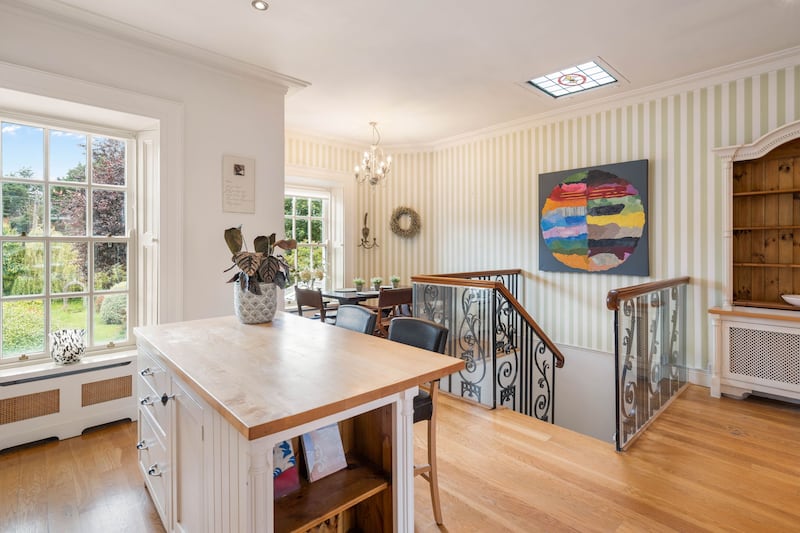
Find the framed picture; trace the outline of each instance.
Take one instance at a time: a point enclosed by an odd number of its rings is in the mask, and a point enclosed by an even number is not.
[[[246,213],[255,213],[255,159],[227,155],[223,155],[223,172],[222,176],[223,186],[222,194],[223,202],[223,212]]]
[[[302,435],[302,445],[306,462],[309,481],[313,482],[347,467],[344,451],[338,424],[334,423]]]
[[[539,269],[543,271],[649,276],[648,211],[648,160],[634,161],[539,174],[540,225],[539,232]]]

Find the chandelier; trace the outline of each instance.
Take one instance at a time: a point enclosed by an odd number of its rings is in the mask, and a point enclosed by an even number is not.
[[[390,173],[392,158],[389,156],[384,158],[383,150],[379,147],[381,137],[376,126],[377,122],[370,122],[373,132],[373,142],[370,146],[370,150],[364,152],[361,165],[355,165],[355,178],[358,183],[362,183],[367,182],[371,185],[378,185]]]

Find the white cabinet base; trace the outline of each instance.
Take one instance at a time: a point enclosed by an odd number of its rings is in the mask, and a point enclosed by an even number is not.
[[[760,393],[779,398],[800,400],[800,318],[797,313],[740,308],[728,311],[719,309],[711,309],[716,337],[716,351],[714,359],[711,392],[712,396],[719,398],[721,394],[741,398],[753,393]]]

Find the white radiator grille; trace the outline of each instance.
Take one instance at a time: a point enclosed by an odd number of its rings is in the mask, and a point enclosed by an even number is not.
[[[729,331],[730,339],[730,373],[790,384],[800,384],[800,335],[780,332],[731,327]]]

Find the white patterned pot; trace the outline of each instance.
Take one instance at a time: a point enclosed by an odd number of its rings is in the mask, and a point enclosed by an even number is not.
[[[249,291],[242,291],[238,283],[233,283],[234,297],[234,306],[235,314],[239,321],[245,324],[253,324],[269,322],[274,318],[277,310],[277,286],[273,283],[259,283],[262,295],[256,295]]]
[[[85,349],[84,342],[85,330],[81,329],[64,329],[55,331],[50,334],[51,348],[51,357],[56,364],[68,364],[78,362],[83,356]]]

